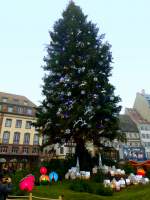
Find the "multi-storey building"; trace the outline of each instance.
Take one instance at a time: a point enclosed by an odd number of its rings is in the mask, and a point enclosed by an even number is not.
[[[135,123],[131,119],[128,115],[121,115],[119,116],[120,124],[120,130],[124,133],[126,137],[126,141],[125,145],[129,147],[141,147],[141,142],[140,138],[139,131]]]
[[[138,114],[139,112],[142,117],[144,119],[150,122],[150,94],[146,94],[144,89],[143,91],[142,89],[142,91],[140,94],[139,91],[136,95],[136,96],[133,108],[137,110]]]
[[[139,112],[135,109],[130,108],[126,108],[125,111],[125,112],[136,124],[138,128],[140,136],[142,146],[145,148],[146,155],[147,159],[150,159],[150,122],[142,117]]]
[[[135,122],[127,115],[121,115],[119,116],[120,124],[120,129],[123,134],[125,134],[126,138],[126,142],[122,143],[120,141],[119,148],[120,157],[121,159],[134,160],[144,160],[145,158],[145,150],[142,146],[140,138],[140,134]]]
[[[20,165],[16,167],[22,167],[23,164],[30,164],[30,163],[38,161],[40,155],[42,155],[40,152],[40,148],[39,148],[42,142],[42,140],[39,136],[33,125],[32,127],[32,123],[34,123],[36,119],[35,116],[35,111],[36,105],[30,101],[30,100],[23,96],[11,94],[0,92],[0,162],[6,162],[4,163],[6,166],[6,163],[10,165],[13,163],[13,165]]]

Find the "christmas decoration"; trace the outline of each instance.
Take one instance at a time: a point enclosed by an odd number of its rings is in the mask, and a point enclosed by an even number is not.
[[[40,172],[43,176],[44,175],[47,173],[47,168],[43,166],[40,168]]]
[[[58,178],[58,174],[56,172],[52,172],[49,174],[49,178],[51,182],[57,182]]]
[[[103,39],[103,34],[98,34],[98,29],[94,23],[88,21],[87,17],[83,13],[80,7],[76,6],[72,0],[63,13],[62,18],[57,21],[54,25],[54,29],[50,33],[50,43],[48,47],[47,55],[44,59],[45,64],[43,68],[46,74],[43,79],[44,82],[42,90],[43,96],[43,100],[38,108],[36,113],[37,121],[35,125],[37,129],[42,130],[42,135],[48,135],[49,139],[49,143],[47,145],[59,143],[65,143],[72,139],[76,144],[76,151],[82,166],[82,161],[84,158],[83,151],[86,141],[92,141],[94,145],[100,146],[101,137],[109,140],[112,140],[119,136],[121,136],[119,130],[118,117],[121,107],[117,104],[120,102],[120,98],[114,94],[115,89],[109,80],[112,68],[112,56],[110,44]],[[51,123],[46,126],[48,119],[51,119]]]
[[[98,81],[97,77],[94,77],[94,81]]]
[[[47,175],[41,175],[39,179],[39,182],[43,185],[47,185],[50,181],[49,176]]]
[[[81,94],[84,95],[85,93],[84,89],[83,91],[82,89]]]
[[[68,134],[71,132],[70,129],[66,129],[65,133]]]
[[[24,178],[19,182],[19,186],[20,190],[24,190],[28,192],[31,192],[34,186],[34,182],[35,180],[34,176],[30,174],[31,175],[29,175]]]
[[[145,173],[144,169],[141,168],[137,170],[137,175],[145,176],[146,172]]]

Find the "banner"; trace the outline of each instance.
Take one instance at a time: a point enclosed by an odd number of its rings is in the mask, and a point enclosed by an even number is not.
[[[123,156],[125,160],[129,160],[142,161],[146,160],[146,158],[145,149],[142,147],[124,147],[123,150]]]

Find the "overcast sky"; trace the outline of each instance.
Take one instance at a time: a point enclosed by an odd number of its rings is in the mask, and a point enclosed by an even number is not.
[[[54,22],[60,18],[62,13],[69,1],[70,0],[0,0],[0,82],[0,91],[22,95],[27,97],[38,105],[40,100],[42,99],[41,90],[42,79],[44,72],[41,66],[43,63],[43,58],[46,53],[45,47],[49,42],[50,39],[48,31],[52,29]],[[116,94],[119,95],[122,99],[121,105],[123,106],[122,113],[125,107],[132,107],[135,99],[136,93],[144,89],[150,94],[150,12],[150,0],[75,0],[74,2],[81,7],[84,13],[88,15],[88,19],[97,24],[99,28],[99,33],[105,33],[106,35],[105,39],[112,45],[112,54],[114,59],[111,82],[116,88]]]

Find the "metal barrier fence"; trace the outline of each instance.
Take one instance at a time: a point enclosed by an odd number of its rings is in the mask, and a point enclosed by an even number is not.
[[[39,199],[44,200],[64,200],[63,196],[59,196],[58,199],[46,198],[34,196],[33,197],[32,193],[28,193],[30,194],[27,196],[15,196],[9,195],[7,198],[7,200],[29,200],[38,199],[41,200]]]

